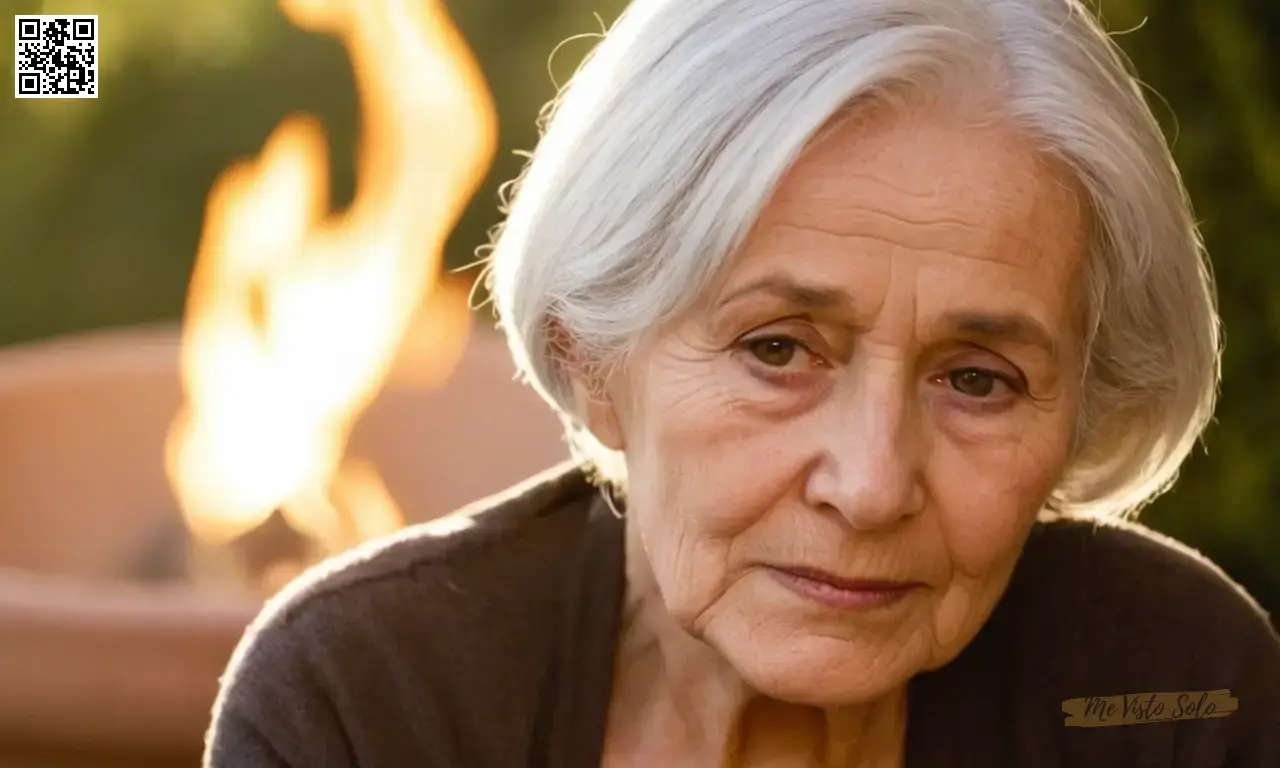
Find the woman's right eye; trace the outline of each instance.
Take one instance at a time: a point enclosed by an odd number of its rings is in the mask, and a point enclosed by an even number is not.
[[[797,352],[801,346],[800,342],[793,338],[781,336],[772,336],[749,340],[746,344],[749,351],[761,362],[770,367],[782,368],[788,366],[794,359]]]

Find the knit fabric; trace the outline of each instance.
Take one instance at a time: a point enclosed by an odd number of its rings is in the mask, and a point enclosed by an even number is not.
[[[223,680],[204,757],[206,768],[582,768],[599,766],[612,683],[613,654],[624,592],[622,524],[607,508],[580,468],[565,464],[439,523],[417,526],[316,567],[271,601],[246,634]],[[1280,768],[1280,642],[1260,608],[1216,567],[1189,549],[1138,524],[1063,520],[1035,524],[1008,589],[987,624],[956,661],[912,679],[908,691],[907,768],[1063,766],[1156,766],[1176,768]],[[1228,717],[1088,728],[1064,725],[1063,702],[1071,698],[1229,689],[1239,708]]]

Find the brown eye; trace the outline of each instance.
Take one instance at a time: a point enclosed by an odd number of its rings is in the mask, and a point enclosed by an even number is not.
[[[989,397],[993,392],[997,383],[997,377],[990,372],[975,368],[956,369],[948,374],[949,384],[957,391],[969,397],[982,398]]]
[[[755,357],[763,363],[772,367],[785,367],[794,359],[798,346],[797,342],[791,339],[779,337],[770,337],[749,342],[748,348]]]

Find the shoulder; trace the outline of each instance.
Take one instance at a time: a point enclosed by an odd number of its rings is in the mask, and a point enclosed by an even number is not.
[[[451,747],[434,739],[433,751],[444,764],[466,764],[485,757],[468,751],[484,746],[462,736],[475,713],[466,711],[466,701],[485,701],[484,715],[495,728],[505,720],[518,729],[531,708],[552,643],[561,572],[585,533],[595,493],[582,470],[567,463],[444,518],[416,526],[328,560],[301,576],[270,601],[246,632],[223,679],[209,739],[211,755],[232,748],[239,737],[265,739],[273,751],[338,733],[342,739],[327,750],[382,751],[387,765],[413,761],[413,749],[394,752],[397,732],[407,739],[432,728],[461,742]],[[300,765],[315,760],[315,753],[303,752]],[[234,759],[214,764],[241,764]]]
[[[345,611],[364,598],[377,599],[404,588],[435,593],[449,601],[455,596],[502,599],[515,585],[508,583],[513,575],[548,576],[547,564],[556,562],[561,550],[572,546],[575,535],[584,529],[594,495],[585,473],[577,466],[565,462],[500,493],[478,501],[441,518],[410,527],[324,561],[288,585],[268,604],[258,623],[288,623],[303,614],[321,613],[336,606]],[[501,594],[483,595],[484,590],[502,585]]]
[[[270,601],[249,630],[245,642],[270,642],[272,633],[287,636],[291,629],[324,626],[330,639],[342,639],[344,634],[372,637],[401,630],[412,632],[428,626],[436,633],[447,627],[454,636],[474,627],[488,633],[504,625],[514,630],[525,620],[533,618],[538,604],[555,597],[558,569],[585,530],[594,494],[589,481],[579,468],[565,463],[496,495],[479,501],[442,518],[419,524],[336,556],[310,569]],[[354,626],[357,617],[365,622]]]
[[[1127,728],[1072,729],[1080,743],[1102,744],[1140,738],[1184,751],[1194,751],[1201,765],[1263,765],[1252,756],[1276,757],[1280,744],[1272,732],[1280,719],[1280,641],[1265,611],[1216,564],[1186,545],[1134,522],[1067,518],[1036,525],[996,617],[1011,653],[1011,675],[1029,696],[1047,699],[1036,706],[1054,708],[1067,699],[1157,693],[1194,693],[1228,690],[1239,706],[1230,717]]]
[[[1020,590],[1063,621],[1080,622],[1082,633],[1098,621],[1120,621],[1112,630],[1122,630],[1138,643],[1191,644],[1229,634],[1280,649],[1266,611],[1217,565],[1191,547],[1134,521],[1063,518],[1036,525],[1029,539],[1011,589]]]

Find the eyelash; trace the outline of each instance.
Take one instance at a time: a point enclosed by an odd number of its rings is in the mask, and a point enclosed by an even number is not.
[[[810,356],[822,367],[829,367],[827,361],[815,352],[806,344],[798,338],[783,334],[773,334],[744,339],[739,345],[759,363],[764,365],[770,372],[762,375],[778,383],[785,384],[799,376],[804,376],[803,372],[782,371],[780,366],[770,366],[759,359],[756,351],[761,345],[773,343],[788,344]],[[946,383],[957,374],[970,371],[984,374],[1003,384],[1016,395],[1024,395],[1027,390],[1027,384],[1018,376],[1014,376],[995,370],[978,366],[964,366],[948,370],[942,374],[931,377],[931,381]],[[989,398],[970,396],[952,388],[951,391],[980,407],[994,405],[995,401]]]

